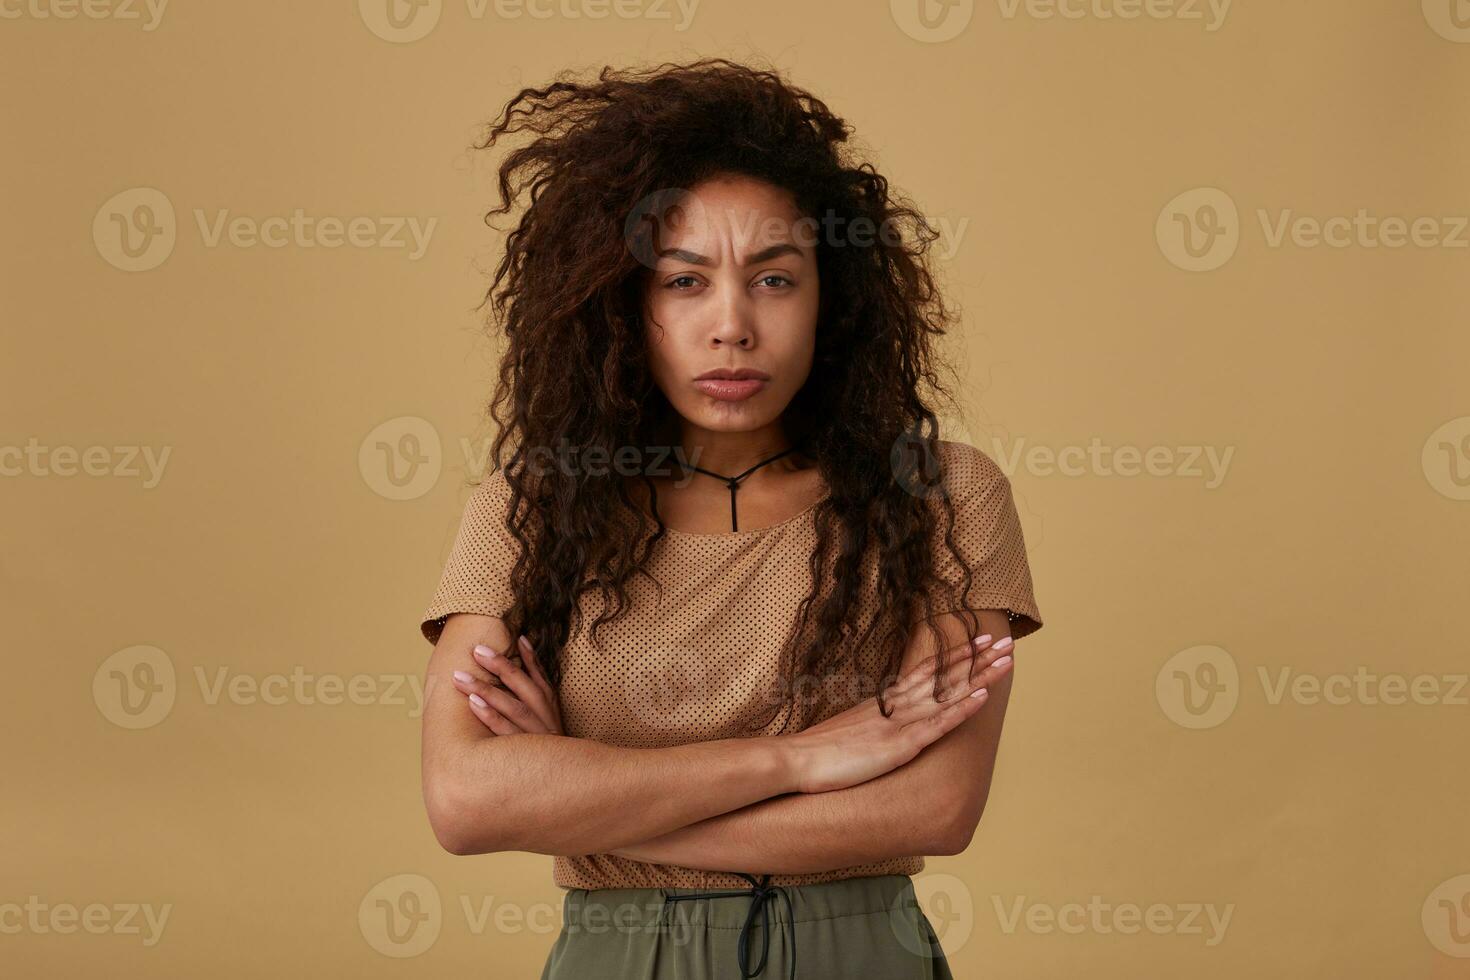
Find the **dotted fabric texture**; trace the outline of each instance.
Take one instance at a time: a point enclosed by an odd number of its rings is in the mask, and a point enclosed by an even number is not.
[[[561,709],[566,734],[627,747],[652,748],[749,735],[799,731],[843,709],[806,694],[782,705],[781,647],[811,586],[809,559],[817,545],[815,505],[776,525],[738,532],[694,533],[669,530],[653,550],[648,568],[663,586],[662,597],[642,575],[629,580],[630,612],[599,629],[600,651],[592,646],[588,626],[605,607],[595,590],[580,599],[585,622],[570,638],[562,659]],[[936,614],[962,609],[1006,609],[1013,636],[1019,639],[1042,626],[1009,479],[992,459],[968,443],[938,441],[944,486],[955,508],[953,540],[971,566],[972,582],[966,597],[957,598],[964,572],[935,534],[936,571],[951,593],[935,596]],[[436,643],[446,617],[458,611],[503,617],[513,603],[509,578],[519,547],[505,525],[510,487],[497,469],[471,492],[438,588],[421,618],[421,633]],[[553,882],[565,888],[672,887],[748,888],[736,874],[640,862],[609,854],[555,856]],[[809,684],[840,691],[849,703],[872,695],[884,663],[871,642]],[[796,885],[883,874],[916,874],[925,868],[922,855],[821,872],[772,875],[774,884]],[[876,610],[876,556],[870,556],[861,593],[860,616]],[[749,730],[747,725],[770,718],[763,729]]]

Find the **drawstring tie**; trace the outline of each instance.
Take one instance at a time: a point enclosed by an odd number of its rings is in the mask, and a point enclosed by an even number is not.
[[[795,949],[795,926],[790,897],[783,887],[769,885],[770,874],[766,874],[758,882],[753,876],[740,872],[733,872],[752,884],[752,889],[700,892],[666,895],[663,909],[667,909],[669,903],[678,900],[746,896],[752,899],[738,938],[737,953],[742,978],[754,978],[763,972],[769,950],[770,935],[768,902],[778,895],[786,902],[790,936],[791,963],[790,978],[796,980]],[[752,970],[749,965],[749,933],[758,910],[762,916],[762,950],[759,963]]]

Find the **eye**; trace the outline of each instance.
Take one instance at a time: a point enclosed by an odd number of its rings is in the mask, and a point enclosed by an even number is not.
[[[787,285],[794,285],[790,279],[782,275],[773,273],[762,277],[758,282],[766,282],[770,280],[774,280]]]
[[[679,287],[674,284],[687,281],[691,284],[697,284],[698,280],[694,276],[687,274],[677,276],[666,284],[665,288],[674,289],[677,291],[687,291],[687,287]]]

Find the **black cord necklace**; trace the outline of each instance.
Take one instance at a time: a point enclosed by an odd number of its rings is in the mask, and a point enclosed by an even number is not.
[[[730,477],[690,464],[691,468],[698,472],[715,477],[725,482],[730,491],[731,497],[731,509],[732,531],[738,531],[736,511],[736,494],[739,488],[739,482],[756,469],[795,451],[798,447],[794,446],[749,468],[737,476]]]

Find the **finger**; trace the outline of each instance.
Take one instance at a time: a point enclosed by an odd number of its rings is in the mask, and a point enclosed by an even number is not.
[[[946,649],[939,654],[924,659],[900,679],[899,687],[904,690],[911,690],[921,687],[926,681],[931,684],[937,661],[940,672],[946,672],[956,663],[972,664],[976,658],[976,653],[986,650],[992,639],[991,635],[987,633],[971,639],[966,639]]]
[[[512,694],[500,688],[492,688],[477,693],[496,711],[523,732],[535,732],[546,733],[552,731],[546,720]]]
[[[935,700],[936,670],[939,674],[939,700],[949,700],[944,694],[957,685],[969,686],[976,661],[987,663],[990,657],[988,649],[991,639],[990,634],[984,634],[971,640],[962,641],[939,654],[925,659],[903,678],[890,696],[897,703],[908,705]]]
[[[967,664],[962,660],[950,667],[945,677],[945,683],[959,683],[963,685],[983,688],[987,683],[1000,677],[1000,671],[990,671],[997,661],[1005,659],[1005,663],[1010,663],[1011,641],[1010,636],[1004,636],[992,644],[988,638],[976,657]]]
[[[471,656],[456,664],[457,672],[471,675],[473,679],[482,683],[493,685],[498,684],[498,679],[490,672],[484,668]]]
[[[518,636],[517,645],[521,652],[523,663],[528,664],[528,670],[532,677],[545,685],[549,689],[549,683],[539,661],[539,657],[530,641],[525,635]]]
[[[452,682],[456,689],[467,696],[477,696],[520,731],[552,731],[546,719],[539,717],[511,693],[500,687],[476,678],[466,671],[457,670],[452,673]]]
[[[528,670],[534,680],[541,688],[550,709],[555,716],[559,729],[560,721],[559,702],[541,665],[537,654],[528,637],[521,635],[517,641],[522,654],[523,663],[528,664]]]
[[[979,711],[988,700],[989,693],[986,688],[977,688],[971,695],[958,698],[937,711],[906,726],[903,730],[905,735],[913,740],[913,744],[920,750],[941,738]]]
[[[976,655],[967,658],[962,652],[955,655],[944,672],[942,692],[951,692],[950,684],[968,688],[985,685],[998,678],[1008,664],[1014,640],[1008,635],[992,642],[990,634],[984,634],[971,642]],[[1001,670],[989,670],[997,661],[1005,660]],[[941,695],[940,700],[949,700],[949,696]]]
[[[514,662],[515,658],[495,651],[483,643],[474,647],[472,654],[483,667],[495,675],[504,686],[520,701],[548,722],[555,717],[548,703],[547,695],[531,677]]]
[[[490,706],[477,692],[468,696],[467,702],[472,713],[488,728],[497,735],[516,734],[519,730],[501,714]]]
[[[483,697],[487,695],[490,690],[504,690],[496,684],[494,676],[481,670],[456,669],[451,676],[451,682],[455,688],[466,695],[477,693]]]
[[[1011,643],[1009,636],[993,643],[988,633],[969,641],[968,648],[984,647],[976,653],[967,653],[967,644],[961,644],[946,651],[949,661],[938,681],[938,690],[933,674],[935,657],[925,661],[928,670],[915,672],[909,683],[893,699],[895,706],[892,718],[901,726],[934,714],[941,708],[997,681],[1010,666],[1009,650]]]
[[[491,669],[490,662],[486,657],[486,652],[493,649],[483,644],[479,644],[470,649],[470,668],[488,684],[495,687],[506,688],[505,684],[495,670]],[[505,656],[496,651],[496,658]]]

